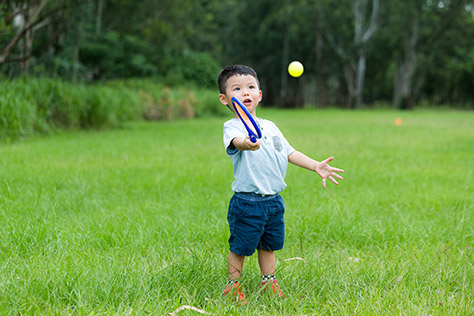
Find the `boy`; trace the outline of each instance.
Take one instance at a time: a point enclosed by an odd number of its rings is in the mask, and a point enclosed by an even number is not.
[[[242,305],[246,300],[239,281],[245,257],[250,256],[257,250],[262,279],[261,287],[263,292],[270,290],[279,297],[284,297],[275,278],[275,251],[282,249],[284,242],[284,201],[279,194],[286,186],[284,179],[289,162],[317,173],[321,176],[324,188],[326,188],[326,178],[337,184],[339,183],[333,178],[344,179],[336,173],[344,171],[327,165],[334,158],[332,157],[320,162],[316,161],[293,149],[273,122],[256,117],[256,109],[262,97],[257,75],[252,68],[242,65],[233,65],[223,69],[218,76],[219,96],[220,102],[228,106],[233,112],[234,118],[224,123],[223,134],[225,149],[233,164],[235,180],[232,185],[234,194],[229,203],[228,218],[230,233],[229,243],[230,247],[228,258],[228,282],[223,295],[229,295]],[[262,138],[253,143],[250,139],[245,128],[231,104],[231,97],[235,97],[241,101],[259,125],[262,132]]]

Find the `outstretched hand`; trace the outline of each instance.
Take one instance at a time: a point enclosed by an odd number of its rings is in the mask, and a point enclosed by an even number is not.
[[[323,188],[326,188],[326,179],[330,179],[331,181],[337,185],[340,184],[333,178],[335,177],[341,180],[344,178],[338,174],[334,173],[337,172],[343,173],[345,171],[344,170],[337,168],[331,167],[328,163],[334,159],[334,157],[330,157],[323,161],[321,161],[315,170],[322,179],[323,184]]]

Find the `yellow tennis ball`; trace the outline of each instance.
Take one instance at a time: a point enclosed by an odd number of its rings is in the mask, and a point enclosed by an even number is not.
[[[304,71],[304,68],[302,64],[298,61],[294,61],[289,64],[288,69],[289,74],[294,77],[298,77],[302,75]]]

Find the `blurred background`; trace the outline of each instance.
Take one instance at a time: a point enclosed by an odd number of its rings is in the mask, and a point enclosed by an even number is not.
[[[263,105],[282,107],[338,107],[354,109],[381,105],[402,109],[412,109],[419,106],[438,106],[474,109],[474,4],[472,0],[420,0],[400,1],[378,0],[153,0],[11,0],[1,0],[0,5],[0,77],[3,81],[23,77],[46,77],[87,84],[129,78],[153,79],[170,86],[190,84],[217,92],[216,77],[222,66],[237,63],[249,64],[258,72],[264,96]],[[291,78],[286,69],[292,60],[301,60],[306,70],[300,78]]]

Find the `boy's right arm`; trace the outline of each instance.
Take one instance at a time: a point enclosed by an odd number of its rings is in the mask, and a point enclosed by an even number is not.
[[[231,141],[231,145],[235,147],[237,149],[241,151],[249,150],[254,151],[259,149],[260,147],[260,142],[258,139],[256,143],[253,143],[250,139],[248,135],[247,137],[243,138],[236,137]]]

